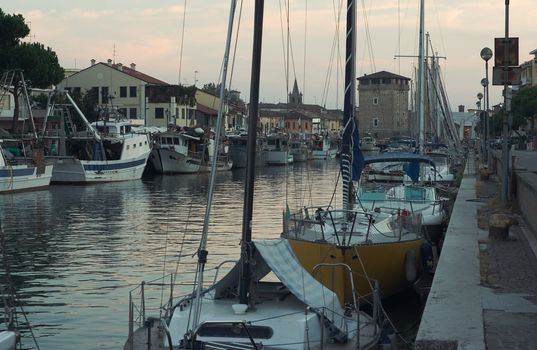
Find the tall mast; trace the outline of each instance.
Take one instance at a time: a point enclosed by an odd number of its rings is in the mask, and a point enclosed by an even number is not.
[[[212,205],[217,168],[217,160],[219,151],[220,137],[221,134],[224,105],[224,97],[226,83],[232,32],[233,28],[234,16],[237,1],[233,0],[231,2],[225,51],[223,65],[222,80],[220,86],[220,97],[215,135],[213,155],[208,190],[207,208],[205,212],[203,229],[198,252],[197,281],[196,297],[195,302],[195,311],[193,315],[193,329],[198,326],[202,304],[201,295],[203,287],[204,273],[204,269],[207,259],[208,252],[206,249],[208,236],[208,232],[210,213]]]
[[[254,193],[255,159],[259,94],[260,76],[263,20],[264,0],[255,0],[255,6],[254,23],[253,46],[251,76],[248,129],[248,139],[247,162],[245,190],[243,212],[243,220],[241,250],[241,273],[239,293],[239,299],[241,304],[248,304],[248,298],[250,282],[250,271],[249,258],[251,254],[253,199]]]
[[[355,30],[356,16],[356,6],[354,0],[347,0],[347,15],[346,38],[345,90],[344,91],[343,132],[341,156],[341,169],[343,184],[343,209],[352,209],[351,187],[352,183],[352,136],[355,126],[356,85],[355,57],[356,49],[356,34]]]
[[[418,69],[418,105],[419,127],[419,153],[422,154],[423,152],[425,139],[424,130],[424,85],[425,81],[424,76],[425,76],[424,37],[424,0],[420,0],[420,19],[419,42],[419,53],[418,58],[419,62]]]

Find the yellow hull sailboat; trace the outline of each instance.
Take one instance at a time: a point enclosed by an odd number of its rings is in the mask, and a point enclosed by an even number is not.
[[[424,241],[420,233],[419,221],[408,211],[391,208],[376,207],[372,209],[355,208],[355,192],[353,188],[353,181],[357,181],[362,171],[364,161],[360,148],[359,134],[355,115],[356,107],[356,54],[355,9],[349,6],[347,17],[343,126],[340,162],[343,194],[341,208],[334,208],[330,205],[316,208],[304,208],[295,214],[285,213],[282,237],[288,239],[297,257],[306,270],[337,294],[340,301],[346,303],[353,300],[353,287],[362,295],[372,293],[377,286],[384,297],[392,296],[410,287],[417,278],[420,271],[420,251]],[[353,279],[344,278],[344,271],[352,270]],[[326,269],[337,269],[335,274]]]

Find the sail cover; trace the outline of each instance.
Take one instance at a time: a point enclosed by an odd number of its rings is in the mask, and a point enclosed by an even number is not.
[[[329,320],[332,334],[335,338],[342,341],[347,337],[348,321],[344,316],[344,311],[340,304],[338,299],[334,292],[324,286],[306,271],[299,262],[288,241],[279,239],[281,240],[263,240],[254,242],[255,246],[268,266],[293,295],[310,307],[318,314],[323,313],[325,318]]]

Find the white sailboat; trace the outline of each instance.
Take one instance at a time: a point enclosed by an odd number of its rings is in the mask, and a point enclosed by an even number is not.
[[[380,334],[375,322],[358,310],[358,299],[350,307],[343,307],[334,293],[315,279],[300,265],[287,240],[257,241],[251,240],[253,208],[256,134],[250,133],[248,142],[249,146],[245,189],[241,249],[241,259],[230,272],[219,281],[206,288],[204,284],[204,274],[208,256],[207,245],[207,235],[217,160],[213,160],[206,213],[200,242],[194,291],[177,301],[171,296],[165,308],[164,317],[156,319],[146,317],[144,300],[140,328],[134,331],[134,303],[131,302],[131,331],[124,349],[260,349],[265,347],[273,349],[329,349],[366,348],[375,345]],[[250,107],[249,130],[256,130],[257,122],[263,10],[263,0],[256,0]],[[226,61],[229,54],[229,45],[235,4],[233,0],[226,47]],[[277,280],[272,282],[264,278],[271,271]],[[223,81],[226,82],[227,66],[223,71]],[[221,115],[219,111],[218,126],[221,122]]]

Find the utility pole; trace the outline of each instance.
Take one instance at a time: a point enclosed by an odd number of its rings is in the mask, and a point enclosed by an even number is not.
[[[502,145],[502,194],[501,198],[503,203],[506,203],[508,199],[508,185],[509,181],[508,177],[509,173],[509,164],[508,160],[509,156],[508,141],[508,115],[511,109],[510,102],[508,106],[508,98],[507,94],[508,88],[508,79],[506,78],[504,82],[504,101],[505,113],[503,113],[502,121],[503,126],[502,135],[503,140]],[[508,74],[508,68],[509,46],[507,43],[509,39],[509,0],[505,0],[505,42],[506,42],[504,51],[504,70],[507,77]]]

